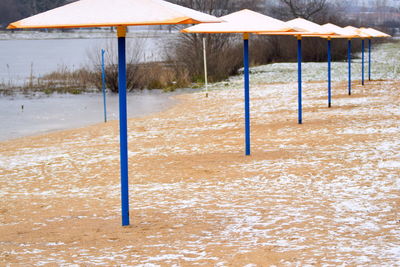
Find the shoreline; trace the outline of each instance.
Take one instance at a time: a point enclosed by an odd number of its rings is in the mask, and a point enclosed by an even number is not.
[[[1,131],[3,136],[0,140],[0,143],[3,142],[43,135],[61,131],[83,128],[93,125],[104,123],[103,106],[102,94],[98,92],[77,95],[69,94],[60,94],[26,97],[13,96],[8,99],[2,98],[0,102],[7,102],[6,107],[8,110],[11,106],[15,111],[11,114],[16,119],[7,118],[9,120],[8,128]],[[174,92],[164,92],[161,90],[146,90],[128,93],[128,119],[139,118],[166,111],[179,103],[177,96],[191,92],[189,89],[181,89]],[[107,112],[108,122],[118,121],[118,94],[113,94],[107,93]],[[44,114],[40,105],[52,105],[53,113],[50,117]],[[71,109],[73,105],[75,108],[74,115],[84,117],[76,121],[73,115],[67,115],[65,110]],[[83,114],[89,109],[88,105],[92,107],[96,107],[97,112],[92,111],[90,116]],[[23,121],[13,128],[12,123],[16,120]],[[77,100],[82,105],[76,105]],[[31,126],[31,131],[25,130]],[[19,106],[24,105],[23,111]],[[7,115],[4,114],[0,117],[4,116],[3,121]],[[58,125],[55,129],[52,124]],[[19,136],[12,137],[15,133]],[[52,104],[53,101],[60,104]],[[86,102],[88,101],[93,102],[92,104]],[[21,131],[23,126],[23,134]],[[41,129],[40,125],[44,126]],[[29,123],[27,125],[22,123]]]
[[[116,38],[116,31],[112,32],[104,30],[94,30],[90,31],[88,30],[66,31],[65,32],[59,31],[30,31],[25,30],[23,31],[13,31],[9,30],[7,31],[0,31],[0,41],[15,40],[40,40],[63,39],[103,39]],[[175,36],[180,32],[170,32],[166,30],[135,30],[127,33],[127,38],[170,38]]]

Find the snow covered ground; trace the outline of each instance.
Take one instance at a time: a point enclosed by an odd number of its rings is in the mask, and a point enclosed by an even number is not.
[[[371,78],[374,80],[387,80],[389,79],[400,80],[400,55],[397,51],[399,44],[399,40],[392,43],[385,43],[372,46],[371,61]],[[297,63],[277,63],[253,67],[250,70],[250,82],[255,84],[264,83],[276,83],[297,82]],[[308,62],[302,64],[302,79],[304,82],[317,81],[327,81],[327,71],[328,67],[326,62]],[[332,62],[332,70],[331,74],[332,81],[347,81],[348,77],[348,64],[346,60],[343,62]],[[352,81],[362,80],[362,64],[361,53],[353,55],[352,66]],[[221,88],[221,84],[231,87],[234,83],[238,88],[242,86],[242,75],[230,77],[229,81],[215,84],[215,88]],[[368,80],[368,51],[366,47],[365,56],[365,80]]]
[[[347,96],[347,83],[345,79],[333,83],[333,107],[326,108],[326,82],[318,78],[304,84],[304,125],[297,125],[297,82],[269,83],[263,81],[280,76],[256,70],[274,66],[253,68],[251,79],[252,156],[244,157],[243,112],[243,91],[240,77],[233,77],[226,87],[224,83],[214,84],[208,98],[204,98],[204,92],[179,96],[180,103],[165,112],[129,121],[129,158],[131,227],[120,227],[118,128],[117,122],[3,142],[0,151],[0,264],[43,265],[50,264],[71,265],[199,266],[396,266],[400,260],[400,140],[399,78],[372,81],[363,86],[357,81],[353,84],[353,96]],[[385,77],[390,67],[375,68],[374,77]],[[304,64],[305,68],[316,65]]]

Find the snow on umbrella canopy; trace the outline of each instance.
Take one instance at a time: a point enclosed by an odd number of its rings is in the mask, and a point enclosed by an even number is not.
[[[183,24],[188,24],[206,22],[216,22],[220,21],[216,17],[206,14],[161,0],[80,0],[30,17],[11,23],[8,27],[9,29],[24,28],[63,28],[86,27],[126,26],[137,25]]]
[[[391,37],[391,35],[385,33],[372,28],[360,28],[361,32],[369,35],[372,37],[376,38],[379,37],[385,37],[383,38]]]
[[[311,37],[315,36],[316,37],[320,37],[332,35],[335,33],[331,29],[326,29],[320,25],[302,18],[297,18],[286,22],[288,24],[293,27],[295,27],[303,30],[306,33],[302,33],[301,36],[306,36]]]
[[[372,36],[368,34],[361,31],[361,29],[351,26],[347,26],[343,28],[347,30],[350,32],[354,35],[357,37],[355,38],[368,38],[372,37]]]
[[[220,17],[222,21],[221,23],[215,23],[199,24],[182,30],[182,32],[187,33],[246,33],[269,32],[278,32],[297,31],[284,22],[262,14],[246,9],[236,12]]]
[[[343,28],[331,23],[327,23],[321,26],[323,28],[334,32],[334,35],[328,37],[333,38],[356,38],[357,36],[357,34],[352,31],[351,31],[348,29]]]

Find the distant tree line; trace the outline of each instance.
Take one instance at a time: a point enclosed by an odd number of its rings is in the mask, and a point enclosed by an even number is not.
[[[65,4],[72,1],[66,0],[0,0],[0,27],[5,28],[10,23],[29,16],[34,15]]]

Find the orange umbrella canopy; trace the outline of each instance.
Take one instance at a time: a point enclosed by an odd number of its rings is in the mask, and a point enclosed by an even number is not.
[[[334,34],[330,29],[326,29],[319,25],[315,23],[301,18],[297,18],[286,22],[289,26],[296,30],[297,31],[281,32],[268,32],[266,33],[260,32],[257,34],[266,35],[275,35],[296,36],[299,38],[304,36],[305,37],[328,37]]]
[[[318,24],[302,18],[297,18],[286,22],[288,24],[293,27],[295,27],[301,29],[305,32],[301,35],[308,36],[306,35],[313,36],[328,36],[336,34],[331,29],[327,29]]]
[[[270,32],[279,32],[296,31],[295,29],[284,22],[279,20],[247,9],[243,9],[243,10],[229,14],[225,16],[219,18],[223,21],[220,23],[213,23],[201,24],[190,27],[182,30],[182,32],[189,33],[247,33]]]
[[[362,32],[361,29],[351,26],[347,26],[343,28],[347,30],[348,30],[348,31],[353,33],[356,37],[357,38],[367,38],[374,37],[369,34]]]
[[[118,26],[145,25],[176,24],[186,24],[206,22],[219,22],[218,18],[191,9],[160,0],[81,0],[24,19],[11,23],[8,27],[9,29],[22,28],[64,28],[87,27]]]
[[[369,35],[372,37],[391,37],[391,35],[385,33],[372,28],[360,28],[361,32]]]
[[[355,32],[348,29],[343,28],[331,23],[328,23],[321,26],[324,27],[322,28],[333,31],[335,33],[333,36],[329,36],[329,37],[334,38],[355,38],[359,36],[355,33]]]

